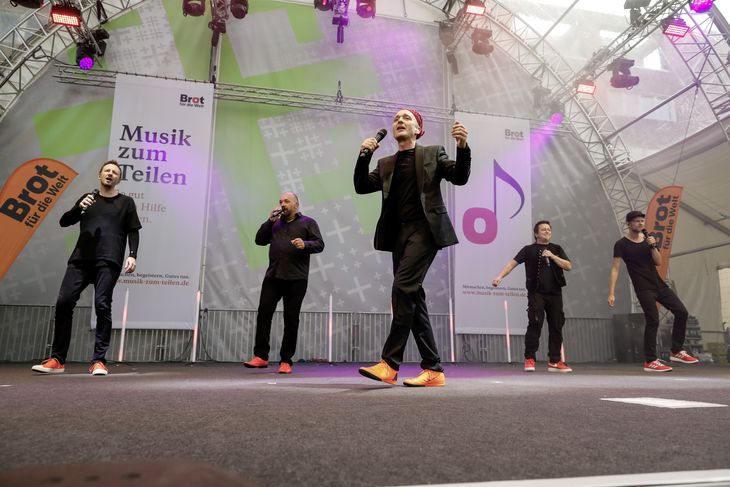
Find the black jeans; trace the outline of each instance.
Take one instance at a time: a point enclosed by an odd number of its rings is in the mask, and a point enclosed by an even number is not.
[[[270,347],[269,343],[272,319],[278,303],[283,297],[284,317],[284,332],[280,352],[281,362],[292,365],[292,358],[296,350],[300,309],[306,293],[308,283],[307,279],[289,280],[265,277],[262,286],[257,316],[257,320],[254,355],[265,360],[269,358]]]
[[[422,285],[427,272],[437,253],[437,249],[426,221],[405,224],[401,226],[392,256],[394,279],[392,289],[392,298],[393,318],[390,331],[383,348],[382,357],[392,368],[398,370],[402,362],[408,338],[412,332],[422,359],[421,368],[437,371],[443,371],[429,318],[424,291]]]
[[[561,358],[561,349],[563,341],[562,330],[565,320],[563,309],[562,294],[543,294],[531,291],[528,295],[528,325],[525,337],[525,358],[534,360],[539,346],[543,320],[547,317],[549,337],[548,342],[548,353],[549,361],[553,363],[559,362]]]
[[[644,343],[645,356],[647,363],[657,359],[656,342],[659,323],[659,315],[656,303],[660,303],[675,316],[672,332],[671,352],[676,353],[682,350],[684,344],[688,311],[675,293],[668,286],[657,290],[648,290],[636,291],[637,298],[642,308],[645,318]]]
[[[73,311],[82,291],[90,284],[94,284],[94,303],[97,319],[94,353],[91,362],[99,361],[106,364],[105,356],[109,346],[112,329],[111,309],[113,290],[121,271],[117,265],[110,262],[101,261],[99,262],[73,262],[68,264],[56,302],[54,336],[52,347],[52,357],[58,359],[61,363],[65,363],[70,344],[72,327]]]

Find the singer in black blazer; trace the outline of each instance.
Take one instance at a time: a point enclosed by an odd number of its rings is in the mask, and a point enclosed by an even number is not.
[[[405,123],[398,116],[408,110],[402,110],[397,114],[393,124],[394,137],[398,140],[400,149],[398,153],[379,159],[374,169],[368,173],[373,148],[377,148],[376,138],[364,140],[354,171],[354,188],[359,195],[382,191],[381,211],[374,235],[374,249],[392,252],[394,279],[392,289],[393,319],[389,336],[383,348],[382,358],[396,373],[402,361],[407,339],[412,331],[422,358],[421,367],[426,371],[439,372],[443,386],[443,371],[431,327],[422,283],[438,250],[458,242],[441,193],[441,181],[446,180],[456,185],[466,185],[470,175],[471,153],[466,141],[466,129],[457,122],[451,132],[458,144],[456,161],[450,159],[442,146],[421,146],[414,142],[422,134],[420,114],[416,125],[412,116]],[[406,123],[408,131],[415,127],[416,132],[404,133]],[[362,374],[373,378],[372,374]]]

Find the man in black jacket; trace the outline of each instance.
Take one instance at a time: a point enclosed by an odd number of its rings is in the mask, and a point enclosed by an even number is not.
[[[514,259],[510,260],[492,282],[496,288],[506,276],[519,264],[525,263],[526,277],[526,286],[528,293],[528,326],[525,336],[524,371],[534,373],[536,353],[538,349],[543,321],[547,317],[549,335],[548,346],[548,372],[572,372],[571,368],[561,360],[562,330],[565,320],[562,299],[562,289],[566,284],[563,271],[571,271],[572,265],[561,246],[549,242],[552,236],[550,221],[543,220],[536,223],[533,229],[535,243],[522,248]]]
[[[315,220],[299,213],[299,200],[296,194],[289,192],[284,192],[279,199],[279,206],[274,209],[267,220],[262,224],[255,237],[256,244],[262,246],[269,245],[269,264],[262,286],[258,310],[254,353],[254,357],[243,365],[249,368],[268,368],[270,346],[269,342],[272,319],[278,302],[283,299],[284,315],[284,335],[281,343],[279,373],[289,375],[292,371],[292,358],[296,350],[300,309],[307,290],[310,259],[311,254],[322,252],[324,245],[319,228]]]
[[[71,338],[73,311],[82,291],[90,284],[94,284],[94,302],[97,318],[95,345],[89,373],[96,376],[108,375],[105,356],[109,346],[112,329],[111,307],[114,287],[121,272],[126,241],[129,243],[129,254],[123,268],[125,273],[135,272],[141,224],[132,198],[117,191],[116,186],[120,181],[121,171],[117,162],[112,160],[103,164],[99,172],[100,188],[79,198],[72,209],[61,216],[60,225],[66,227],[80,222],[80,231],[76,246],[69,259],[56,304],[54,334],[51,357],[39,364],[32,367],[33,371],[44,373],[63,373]]]
[[[402,109],[393,117],[392,130],[399,147],[398,153],[380,159],[372,171],[368,172],[372,154],[378,147],[378,142],[374,137],[363,141],[354,172],[354,188],[359,195],[382,191],[381,213],[376,228],[374,242],[375,249],[392,252],[393,270],[392,302],[393,318],[389,335],[386,341],[378,364],[360,369],[360,373],[366,377],[395,385],[409,335],[412,331],[422,358],[421,365],[423,371],[418,377],[404,381],[405,386],[445,386],[445,379],[430,322],[422,283],[438,250],[458,242],[441,194],[440,183],[444,179],[456,185],[465,185],[470,175],[471,156],[467,141],[467,130],[460,122],[454,123],[451,133],[457,144],[457,161],[450,160],[442,146],[420,146],[415,141],[424,134],[422,117],[415,109]]]

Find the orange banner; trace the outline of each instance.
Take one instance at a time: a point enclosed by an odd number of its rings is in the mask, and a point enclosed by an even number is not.
[[[662,259],[662,263],[658,270],[662,279],[666,279],[671,251],[672,244],[676,233],[681,198],[683,186],[668,186],[658,190],[650,201],[646,213],[646,231],[656,239],[658,248]]]
[[[5,184],[0,195],[0,279],[2,279],[15,260],[61,195],[78,173],[63,163],[50,159],[40,158],[27,161],[14,171]]]

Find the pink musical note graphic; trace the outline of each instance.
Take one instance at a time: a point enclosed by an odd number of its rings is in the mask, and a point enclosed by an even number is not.
[[[495,240],[498,232],[497,207],[497,179],[500,179],[510,185],[518,194],[520,198],[520,206],[514,214],[509,219],[514,218],[523,208],[525,201],[524,193],[519,183],[508,173],[501,167],[495,159],[493,163],[493,210],[486,208],[476,207],[467,209],[463,215],[462,224],[465,237],[471,242],[477,244],[489,244]],[[478,231],[475,223],[479,220],[484,220],[484,231]]]

